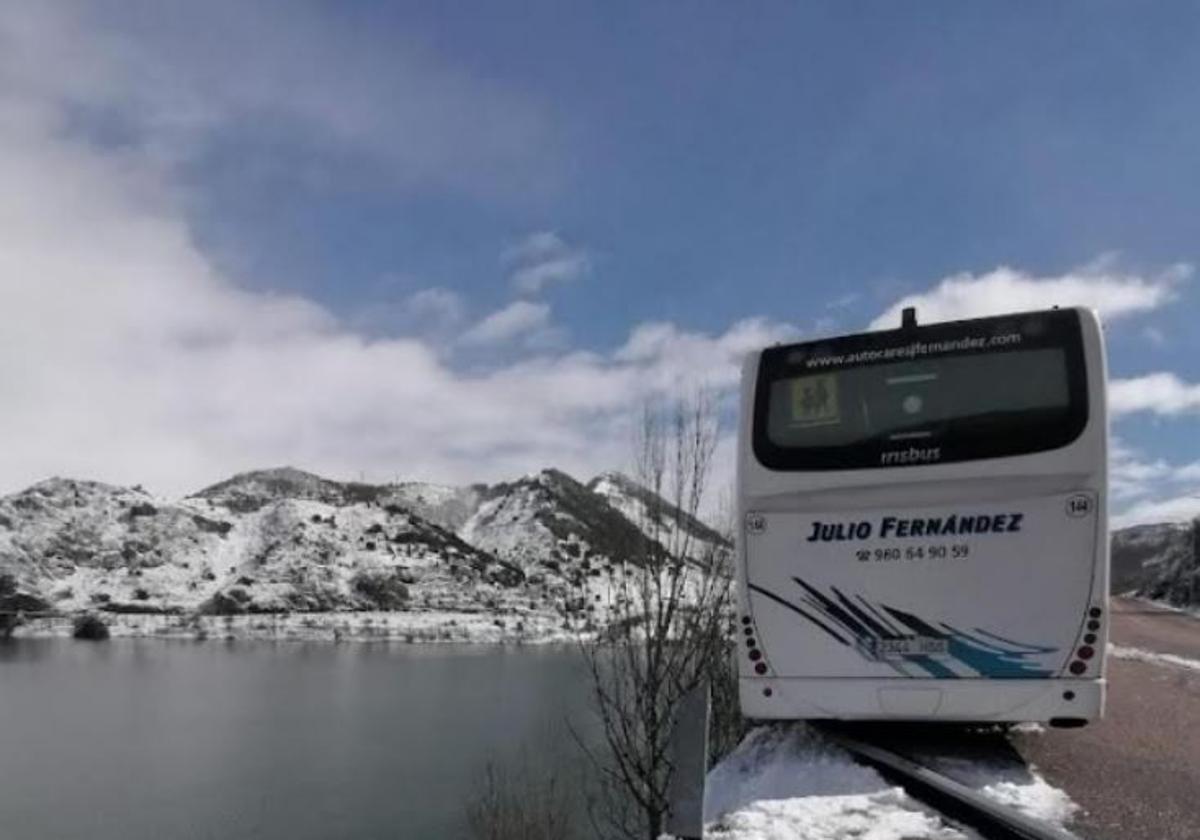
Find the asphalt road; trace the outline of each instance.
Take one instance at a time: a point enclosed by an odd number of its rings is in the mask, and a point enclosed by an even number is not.
[[[1105,718],[1081,729],[1015,735],[1012,743],[1026,761],[1035,766],[1051,783],[1066,790],[1085,812],[1071,828],[1086,840],[1200,840],[1200,669],[1112,657],[1108,661],[1109,686]],[[1200,660],[1200,620],[1131,601],[1113,599],[1109,642],[1115,645]]]

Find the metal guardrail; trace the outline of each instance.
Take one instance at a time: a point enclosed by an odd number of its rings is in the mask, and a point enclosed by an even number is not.
[[[1081,840],[1078,836],[1056,826],[1033,819],[1012,808],[1002,805],[959,782],[894,752],[856,739],[835,731],[825,731],[827,735],[852,754],[894,779],[912,795],[946,816],[963,822],[987,838],[995,840]]]

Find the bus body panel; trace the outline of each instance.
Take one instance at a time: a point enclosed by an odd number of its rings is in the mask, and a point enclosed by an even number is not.
[[[893,678],[852,680],[823,678],[801,679],[747,678],[741,681],[740,705],[743,716],[752,720],[787,719],[896,720],[1003,723],[1046,722],[1059,718],[1093,720],[1103,715],[1105,699],[1104,679],[968,680],[935,680],[907,683]]]
[[[1063,671],[1077,641],[1081,620],[1089,608],[1093,569],[1095,493],[1083,493],[922,508],[888,508],[850,513],[764,513],[753,520],[746,536],[747,579],[756,632],[771,672],[784,677],[1046,677]]]
[[[761,351],[748,356],[743,371],[738,456],[738,587],[745,642],[738,655],[742,712],[751,718],[886,718],[1040,722],[1056,718],[1092,719],[1102,713],[1108,589],[1106,373],[1100,325],[1091,310],[1076,310],[1086,365],[1088,417],[1080,435],[1065,446],[1028,454],[961,462],[837,470],[771,470],[755,457],[751,430]],[[1082,646],[1094,652],[1081,675],[1066,670]],[[969,534],[960,534],[957,523],[963,515],[973,518]],[[974,522],[988,516],[986,532],[975,533]]]

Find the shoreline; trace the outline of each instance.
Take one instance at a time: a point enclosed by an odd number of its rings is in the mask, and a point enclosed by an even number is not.
[[[538,615],[508,616],[467,612],[350,612],[264,613],[229,615],[129,614],[94,613],[108,628],[111,639],[155,639],[205,641],[296,641],[337,643],[387,642],[413,644],[462,644],[527,645],[574,644],[591,632],[564,628],[561,616]],[[76,615],[28,618],[11,633],[14,640],[72,638]]]

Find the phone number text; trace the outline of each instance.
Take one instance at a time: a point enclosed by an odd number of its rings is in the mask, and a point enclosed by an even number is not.
[[[970,547],[966,544],[933,544],[929,545],[886,547],[856,550],[855,559],[859,562],[885,562],[954,559],[967,559],[970,555]]]

